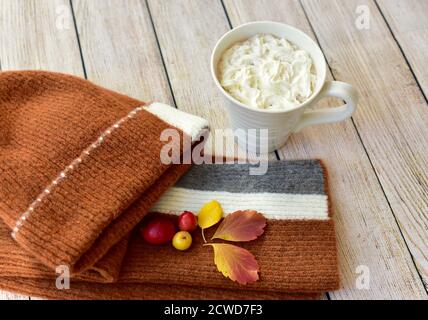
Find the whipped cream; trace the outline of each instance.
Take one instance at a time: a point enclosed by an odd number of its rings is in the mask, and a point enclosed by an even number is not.
[[[276,110],[286,110],[302,103],[310,97],[315,87],[316,77],[315,68],[309,53],[299,48],[285,39],[268,34],[258,34],[245,41],[236,44],[224,52],[218,66],[220,85],[231,95],[236,99],[246,105],[254,108]]]

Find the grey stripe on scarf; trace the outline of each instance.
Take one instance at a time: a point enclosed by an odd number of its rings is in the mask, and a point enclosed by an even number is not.
[[[261,192],[276,193],[301,194],[325,194],[324,189],[324,182],[322,166],[318,160],[299,160],[295,161],[285,161],[269,162],[268,167],[268,172],[264,175],[249,175],[249,170],[250,164],[222,164],[200,165],[194,165],[189,172],[182,177],[175,186],[185,188],[209,191],[223,191],[239,193],[257,193]]]

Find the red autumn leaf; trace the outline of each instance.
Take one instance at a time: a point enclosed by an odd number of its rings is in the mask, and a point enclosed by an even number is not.
[[[214,261],[219,271],[226,277],[241,284],[245,284],[257,281],[259,278],[258,274],[259,268],[258,264],[254,256],[247,250],[234,245],[221,243],[209,243],[208,245],[212,246],[214,250]]]
[[[217,229],[215,233],[212,237],[212,239],[216,238],[231,241],[247,241],[254,240],[264,232],[264,228],[266,225],[266,218],[261,214],[256,211],[252,210],[246,210],[242,211],[237,211],[226,216]]]

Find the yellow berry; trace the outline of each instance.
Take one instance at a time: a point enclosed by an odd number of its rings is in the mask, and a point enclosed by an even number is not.
[[[175,248],[179,250],[186,250],[191,246],[192,242],[192,238],[190,233],[186,231],[178,231],[174,236],[172,240],[172,243]]]

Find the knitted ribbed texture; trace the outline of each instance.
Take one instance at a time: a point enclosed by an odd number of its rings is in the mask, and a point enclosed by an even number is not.
[[[112,247],[131,231],[161,194],[179,178],[190,166],[173,166],[162,164],[160,160],[160,151],[164,143],[160,139],[161,132],[173,126],[146,110],[144,103],[94,85],[87,81],[76,77],[56,73],[33,71],[5,72],[0,74],[0,187],[0,217],[10,228],[17,242],[41,262],[52,269],[59,265],[69,265],[76,274],[91,267],[100,270],[95,264],[103,257],[110,259],[123,256],[123,250],[114,250],[105,256]],[[205,126],[205,122],[193,116],[184,115],[174,108],[157,104],[152,108],[158,108],[171,117],[181,119],[179,125],[189,119],[199,125]],[[125,210],[139,198],[139,210]]]
[[[259,262],[261,270],[260,280],[253,284],[241,286],[223,277],[214,267],[212,248],[203,247],[199,233],[195,233],[192,248],[186,252],[179,252],[170,246],[152,246],[143,242],[137,232],[133,236],[120,271],[118,282],[105,284],[96,276],[89,275],[72,278],[70,290],[58,290],[55,286],[55,276],[52,271],[41,265],[27,255],[10,239],[0,238],[0,288],[17,292],[51,298],[92,299],[272,299],[315,298],[323,291],[338,289],[338,279],[336,249],[333,223],[324,221],[287,221],[269,221],[265,234],[261,239],[241,245],[251,251]],[[111,269],[112,263],[100,267],[101,272]],[[0,235],[4,232],[0,225]]]
[[[107,90],[75,77],[45,72],[7,72],[0,74],[0,224],[0,288],[26,294],[51,298],[114,299],[289,299],[316,298],[320,292],[336,289],[338,285],[338,273],[334,226],[329,209],[326,173],[320,161],[279,162],[270,165],[266,175],[255,177],[248,176],[249,165],[225,166],[210,165],[195,166],[181,179],[190,166],[161,164],[159,157],[162,144],[159,137],[163,129],[176,126],[183,130],[180,134],[195,137],[206,128],[206,122],[198,118],[176,113],[164,105],[152,104],[146,109],[141,102]],[[260,280],[244,287],[222,276],[214,265],[212,248],[203,246],[200,234],[195,232],[192,247],[187,252],[180,252],[169,246],[151,246],[144,242],[135,227],[152,208],[164,208],[174,220],[184,204],[198,206],[201,200],[222,196],[224,208],[256,209],[270,217],[264,233],[258,240],[240,244],[255,255],[260,265]],[[70,290],[58,290],[55,286],[55,267],[64,264],[70,266],[73,272]],[[247,208],[244,199],[252,199],[252,208]],[[207,230],[208,239],[214,229]]]

